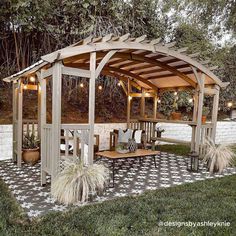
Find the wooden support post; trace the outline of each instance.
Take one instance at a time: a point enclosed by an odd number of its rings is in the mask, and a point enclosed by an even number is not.
[[[54,180],[59,170],[60,152],[60,146],[61,126],[61,93],[62,79],[61,62],[56,62],[53,66],[52,83],[53,81],[52,96],[52,137],[51,158],[51,163],[52,171],[51,175],[52,181]]]
[[[198,100],[199,98],[198,97],[199,85],[197,89],[195,89],[195,92],[193,102],[193,117],[192,119],[195,123],[197,120],[197,116],[198,104]]]
[[[18,93],[18,97],[17,102],[18,102],[17,107],[17,142],[17,166],[20,167],[21,167],[22,161],[22,151],[23,127],[23,92],[23,85],[21,81],[21,79],[19,79],[18,84],[18,90],[17,88]]]
[[[39,77],[40,83],[40,101],[40,118],[39,116],[40,122],[40,141],[41,148],[40,146],[41,152],[40,151],[41,159],[41,185],[45,185],[46,183],[46,174],[45,170],[46,166],[45,159],[47,157],[43,156],[45,153],[46,145],[46,140],[44,140],[45,136],[44,126],[46,125],[46,112],[47,108],[46,97],[46,79],[42,79],[42,71],[41,71],[40,75],[37,75],[41,77],[40,79]]]
[[[38,90],[38,106],[37,115],[38,119],[36,120],[38,120],[37,129],[38,133],[38,137],[40,138],[41,126],[41,118],[40,120],[41,114],[41,87],[39,83],[38,84],[37,86]]]
[[[17,97],[17,83],[13,82],[12,86],[13,88],[12,94],[13,96],[13,136],[12,143],[13,141],[12,156],[13,162],[16,162],[16,156],[15,152],[17,147],[16,148],[17,140],[17,134],[16,130],[17,126]]]
[[[93,164],[94,154],[94,132],[95,114],[95,89],[96,71],[96,52],[92,52],[90,55],[90,72],[91,74],[89,84],[89,124],[90,128],[89,133],[88,160],[84,160],[85,163],[83,164],[89,164],[89,165]]]
[[[205,76],[202,72],[201,77],[198,77],[199,85],[200,90],[199,88],[198,106],[197,118],[196,135],[194,149],[194,150],[198,155],[199,153],[199,151],[201,139],[202,119],[202,110],[203,106],[204,92]],[[199,76],[198,74],[197,76]]]
[[[216,85],[216,92],[214,96],[213,103],[212,118],[212,124],[213,124],[211,137],[214,142],[215,140],[216,133],[217,119],[218,113],[219,99],[219,95],[220,87]]]
[[[145,118],[145,91],[143,87],[142,89],[141,103],[140,106],[140,114],[141,118]]]
[[[191,126],[192,130],[191,143],[191,152],[195,151],[195,146],[196,132],[196,126]]]
[[[156,119],[157,119],[157,110],[158,98],[157,93],[156,93],[153,99],[153,118]]]
[[[128,83],[127,94],[127,128],[130,128],[130,117],[131,103],[131,96],[130,98],[131,88],[130,79],[128,79]]]

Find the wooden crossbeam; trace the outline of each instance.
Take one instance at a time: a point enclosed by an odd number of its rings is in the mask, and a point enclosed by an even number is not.
[[[91,35],[90,36],[84,39],[83,42],[84,45],[91,43],[94,37]]]
[[[176,44],[176,42],[172,42],[170,43],[164,44],[164,47],[170,48],[175,46]]]
[[[124,75],[126,75],[133,78],[138,80],[142,82],[155,90],[157,90],[157,87],[155,85],[141,77],[128,71],[123,70],[118,68],[106,66],[105,65],[104,69],[108,69],[107,70],[116,72],[120,73]]]
[[[81,77],[90,78],[91,74],[89,70],[86,70],[72,67],[62,66],[61,71],[62,69],[62,74],[68,75]]]
[[[152,45],[156,45],[160,43],[161,42],[161,38],[159,38],[151,40],[150,44]]]
[[[150,70],[147,70],[143,72],[138,73],[138,74],[140,75],[144,75],[148,73],[149,75],[149,73],[162,72],[166,70],[161,68],[150,67]],[[183,65],[176,66],[173,68],[180,69],[187,68],[191,66],[189,64],[185,64]],[[131,72],[136,73],[137,73],[135,70]],[[141,68],[140,70],[142,70]]]
[[[177,52],[182,53],[187,51],[188,49],[188,47],[185,47],[177,49]]]
[[[218,66],[212,66],[208,68],[208,69],[212,71],[218,69]]]
[[[195,58],[200,55],[200,52],[196,52],[196,53],[186,55],[191,58]]]
[[[108,42],[112,40],[113,34],[112,33],[105,36],[102,38],[102,42]]]
[[[211,60],[209,59],[207,60],[199,62],[203,65],[208,65],[206,64],[210,63]]]
[[[119,41],[125,42],[126,41],[129,39],[130,35],[129,33],[128,33],[124,35],[119,38]]]
[[[147,36],[145,35],[143,35],[135,39],[135,42],[139,42],[139,43],[144,41],[145,40]]]

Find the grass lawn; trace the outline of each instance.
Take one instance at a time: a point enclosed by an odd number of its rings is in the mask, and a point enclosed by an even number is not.
[[[190,151],[190,147],[185,145],[179,145],[167,144],[163,144],[165,145],[160,145],[158,146],[158,150],[163,151],[161,152],[166,152],[173,153],[177,155],[187,156]],[[236,146],[235,144],[231,146],[232,150],[235,152],[235,156],[236,154]],[[235,157],[232,164],[235,166],[236,166],[236,156]]]
[[[167,152],[172,153],[179,155],[186,156],[190,151],[190,147],[185,145],[177,145],[169,144],[166,144],[162,145],[158,145],[157,150],[159,150],[163,152]]]
[[[77,208],[64,213],[60,212],[52,212],[41,218],[36,219],[30,222],[11,194],[4,182],[0,179],[0,235],[63,235],[100,235],[104,236],[115,235],[176,235],[174,236],[183,235],[235,235],[236,229],[236,175],[216,179],[197,182],[169,188],[146,192],[146,193],[136,197],[126,197],[97,204]],[[197,222],[209,221],[214,222],[230,222],[230,227],[200,227],[186,227],[188,226],[176,227],[160,226],[158,222],[189,222]],[[183,154],[184,149],[179,147],[178,154]],[[162,146],[162,151],[166,150],[168,145]]]

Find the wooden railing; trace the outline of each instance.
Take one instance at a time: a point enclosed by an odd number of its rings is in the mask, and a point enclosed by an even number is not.
[[[130,126],[128,126],[132,129],[140,129],[145,131],[146,137],[146,141],[147,143],[151,143],[151,138],[155,137],[155,127],[158,122],[156,120],[150,119],[135,119],[137,120],[131,119],[130,122]]]
[[[195,132],[197,124],[198,123],[193,121],[171,120],[154,119],[150,118],[141,118],[143,119],[130,120],[130,125],[128,126],[132,129],[141,129],[145,131],[146,135],[146,139],[147,143],[150,143],[152,138],[157,136],[156,135],[156,124],[159,123],[169,123],[180,124],[184,124],[188,125],[192,127],[192,143],[191,147],[195,147],[194,146],[196,142]],[[204,156],[205,155],[207,150],[205,142],[206,139],[213,139],[212,134],[213,124],[211,123],[207,123],[203,125],[202,124],[200,140],[199,154],[200,156]],[[182,140],[177,140],[173,139],[163,138],[163,142],[167,142],[180,143],[182,142],[183,144],[190,143]],[[162,141],[162,138],[158,138],[158,140]]]
[[[202,157],[206,154],[207,150],[206,141],[207,140],[214,138],[212,136],[213,124],[209,123],[210,124],[206,124],[202,126],[201,131],[201,133],[200,148],[199,153],[200,157]]]
[[[48,172],[46,173],[51,174],[51,158],[53,158],[51,154],[52,136],[52,126],[51,124],[47,124],[43,126],[43,131],[41,137],[41,166],[42,170]]]
[[[43,126],[43,130],[41,138],[41,160],[42,170],[49,174],[53,173],[52,168],[60,167],[60,172],[64,168],[63,161],[64,160],[69,157],[75,158],[79,158],[85,160],[88,156],[88,143],[89,129],[89,125],[65,124],[61,124],[61,134],[60,153],[60,157],[52,157],[51,149],[52,143],[52,124],[47,124]],[[53,160],[58,163],[52,167],[52,158],[57,158]]]
[[[87,155],[88,138],[89,134],[89,125],[77,124],[62,124],[61,126],[62,132],[61,141],[64,142],[65,147],[65,151],[61,153],[61,157],[66,158],[70,156],[73,156],[74,158],[79,157],[82,159],[86,157],[84,156]]]
[[[23,128],[22,126],[23,135],[27,133],[29,133],[31,134],[33,131],[37,137],[39,135],[38,130],[38,121],[36,120],[27,119],[23,119]]]
[[[130,122],[130,128],[133,129],[141,129],[140,125],[141,125],[140,121],[137,119],[131,119]]]
[[[156,136],[156,125],[158,122],[154,120],[142,120],[138,121],[140,122],[140,127],[144,130],[145,130],[146,135],[146,139],[147,143],[151,143],[151,139]]]

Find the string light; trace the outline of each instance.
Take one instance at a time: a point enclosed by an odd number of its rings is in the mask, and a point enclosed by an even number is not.
[[[190,98],[189,101],[189,103],[192,103],[193,102],[193,98]]]
[[[84,84],[82,83],[80,83],[80,87],[83,88],[84,86]]]
[[[27,89],[27,85],[25,85],[24,84],[23,89]]]
[[[156,101],[159,103],[161,103],[161,100],[159,99]]]
[[[30,78],[30,82],[35,82],[35,77],[31,76]]]
[[[102,90],[102,86],[100,84],[98,87],[99,90]]]
[[[121,83],[119,81],[117,85],[120,87],[121,85]]]
[[[149,96],[149,93],[147,92],[144,94],[147,96]]]
[[[178,94],[176,90],[174,93],[175,96],[178,96],[176,95]]]
[[[129,98],[128,96],[129,100],[132,100],[132,97],[130,95]]]
[[[227,106],[230,107],[232,107],[233,103],[232,102],[228,102]]]

